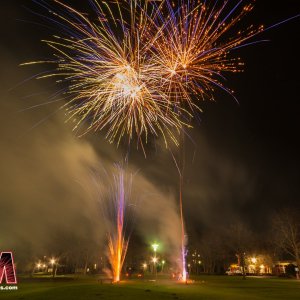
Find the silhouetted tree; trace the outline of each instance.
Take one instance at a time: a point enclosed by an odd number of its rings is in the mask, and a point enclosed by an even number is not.
[[[221,273],[221,268],[224,268],[223,260],[226,255],[224,252],[224,246],[223,239],[217,233],[212,231],[208,231],[207,233],[202,236],[201,241],[199,248],[199,252],[201,256],[201,262],[204,273]]]
[[[298,268],[300,268],[300,228],[299,211],[294,210],[290,209],[286,209],[283,211],[278,213],[274,216],[273,223],[273,230],[275,238],[274,239],[275,244],[294,259],[295,259]]]
[[[246,252],[250,251],[253,248],[254,244],[254,240],[252,232],[250,231],[244,223],[240,221],[236,221],[236,222],[232,224],[225,230],[225,234],[224,234],[227,246],[232,251],[234,252],[237,257],[238,261],[238,263],[242,268],[243,273],[243,277],[244,279],[246,274],[245,271],[245,258]]]

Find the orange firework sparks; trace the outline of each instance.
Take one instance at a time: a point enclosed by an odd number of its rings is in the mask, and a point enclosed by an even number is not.
[[[74,130],[83,130],[82,134],[92,131],[105,130],[107,139],[111,142],[117,141],[117,144],[126,135],[129,141],[136,137],[139,143],[146,142],[149,134],[156,136],[162,135],[166,143],[169,138],[177,143],[174,132],[179,131],[185,123],[180,119],[178,110],[173,110],[169,98],[160,88],[161,80],[158,66],[150,62],[149,57],[155,34],[148,33],[151,18],[155,12],[148,8],[148,4],[143,1],[115,1],[109,5],[105,2],[92,1],[94,10],[97,15],[97,22],[91,22],[86,15],[58,1],[54,0],[68,12],[68,18],[62,13],[53,13],[66,30],[66,35],[61,37],[55,36],[55,40],[48,40],[44,41],[55,51],[56,60],[48,62],[59,65],[55,71],[37,78],[56,77],[61,77],[63,82],[68,82],[68,89],[65,94],[67,102],[65,106],[69,116],[68,120],[75,122]],[[88,128],[82,128],[82,122],[87,120]]]
[[[119,167],[115,176],[114,181],[115,197],[114,201],[116,213],[116,227],[111,230],[108,237],[108,258],[112,269],[113,277],[113,282],[119,282],[123,264],[125,259],[128,246],[129,238],[125,238],[124,225],[124,219],[126,200],[126,194],[124,184],[124,171]]]
[[[162,82],[161,87],[176,107],[188,106],[192,115],[200,108],[195,99],[213,99],[215,89],[221,89],[231,94],[234,92],[222,83],[226,82],[223,73],[240,71],[243,64],[239,58],[228,57],[230,53],[263,30],[263,26],[256,28],[250,26],[244,30],[235,27],[242,18],[254,8],[252,4],[242,4],[246,1],[231,1],[227,0],[211,2],[205,1],[189,1],[179,0],[179,7],[170,1],[166,0],[157,13],[154,23],[158,33],[154,44],[153,59],[160,67]]]
[[[229,54],[261,31],[263,27],[255,28],[251,26],[243,30],[236,26],[245,14],[252,10],[253,6],[242,0],[223,0],[212,2],[196,0],[159,1],[128,0],[107,2],[94,0],[90,1],[96,17],[95,23],[86,15],[57,0],[53,1],[64,11],[56,12],[44,3],[57,21],[63,28],[61,35],[45,41],[55,52],[55,60],[46,62],[57,65],[56,71],[39,77],[61,77],[58,81],[67,83],[67,90],[64,95],[68,103],[64,106],[69,114],[68,120],[74,121],[74,129],[82,135],[90,131],[105,130],[107,139],[111,142],[119,142],[127,136],[128,143],[135,138],[140,145],[147,141],[149,135],[162,136],[167,146],[170,139],[178,145],[177,134],[185,126],[191,127],[189,121],[200,107],[196,99],[213,99],[215,89],[219,88],[231,94],[232,90],[225,86],[224,73],[240,71],[242,64],[239,59],[230,58]],[[84,121],[88,124],[87,128],[81,125]]]

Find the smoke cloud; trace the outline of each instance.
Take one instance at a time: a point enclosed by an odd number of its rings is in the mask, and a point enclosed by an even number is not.
[[[23,69],[16,69],[1,79],[1,139],[2,143],[0,160],[1,166],[1,213],[0,226],[1,234],[0,249],[13,249],[17,261],[24,261],[45,255],[61,255],[66,252],[86,249],[97,254],[105,248],[107,224],[112,221],[101,211],[101,201],[109,201],[112,191],[109,182],[112,178],[114,164],[124,161],[124,151],[116,149],[115,145],[110,145],[100,136],[96,136],[79,139],[72,132],[70,124],[65,124],[63,112],[58,109],[62,103],[41,105],[50,100],[52,88],[41,82],[32,80],[18,87],[10,88],[28,76]],[[168,253],[173,255],[172,260],[176,261],[176,252],[179,256],[180,243],[178,210],[176,201],[171,190],[159,190],[136,166],[134,161],[133,166],[128,166],[127,175],[133,174],[132,191],[131,195],[135,208],[131,216],[134,221],[134,230],[146,243],[150,243],[157,237]],[[7,53],[8,65],[17,65],[16,61]]]

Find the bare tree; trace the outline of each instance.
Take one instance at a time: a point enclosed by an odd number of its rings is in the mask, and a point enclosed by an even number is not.
[[[252,233],[243,222],[239,221],[234,222],[236,223],[230,225],[225,231],[225,235],[227,243],[227,247],[232,251],[236,253],[235,254],[238,260],[238,264],[242,267],[243,276],[244,280],[246,275],[245,266],[245,256],[247,251],[251,250],[252,247],[253,249],[254,241],[253,235]]]
[[[300,268],[300,230],[299,211],[294,210],[290,209],[285,209],[285,210],[275,215],[273,221],[273,230],[275,237],[274,241],[278,247],[282,249],[285,253],[291,256],[296,262],[298,269]]]
[[[222,271],[224,257],[226,257],[222,236],[220,236],[218,232],[212,230],[208,230],[201,238],[199,247],[198,247],[201,259],[201,263],[204,273],[210,273],[208,274],[217,273],[221,273]]]

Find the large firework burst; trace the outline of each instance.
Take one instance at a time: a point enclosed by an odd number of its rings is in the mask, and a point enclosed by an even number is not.
[[[176,139],[173,133],[185,124],[180,120],[178,111],[172,110],[170,100],[160,87],[161,81],[159,67],[149,60],[150,49],[152,45],[151,37],[156,38],[149,33],[149,21],[155,11],[148,8],[147,2],[143,4],[139,1],[114,1],[109,5],[105,2],[91,1],[98,20],[93,23],[82,13],[59,1],[54,1],[67,11],[67,17],[62,13],[52,13],[57,20],[63,25],[64,35],[51,40],[44,40],[54,51],[56,59],[48,62],[58,65],[55,71],[37,78],[41,78],[58,76],[64,79],[60,80],[68,83],[68,89],[65,95],[68,104],[64,105],[69,115],[68,119],[75,122],[74,130],[80,130],[83,121],[87,119],[88,127],[84,127],[82,134],[92,130],[106,130],[106,136],[111,143],[116,140],[118,144],[123,136],[127,136],[129,141],[136,135],[138,142],[147,141],[148,134],[163,135],[166,142],[169,137],[176,143]]]
[[[174,106],[181,107],[187,106],[193,116],[196,109],[201,109],[196,99],[214,99],[214,93],[216,89],[222,89],[232,95],[233,91],[228,86],[224,85],[225,80],[224,73],[241,71],[243,64],[239,58],[229,57],[230,52],[244,44],[248,40],[263,30],[263,26],[255,28],[251,25],[243,30],[236,26],[246,14],[253,9],[252,3],[244,4],[244,0],[238,1],[223,0],[219,1],[191,1],[179,0],[177,5],[171,1],[166,0],[157,12],[155,22],[158,32],[153,49],[153,59],[160,67],[162,82],[161,87],[171,100]]]
[[[149,134],[157,136],[162,135],[166,143],[170,138],[177,144],[176,132],[180,131],[183,126],[191,126],[189,121],[200,107],[199,102],[195,99],[212,99],[216,88],[222,89],[232,94],[231,90],[224,84],[224,72],[238,72],[242,64],[238,58],[229,58],[230,52],[238,47],[262,30],[262,26],[255,29],[251,26],[243,30],[236,26],[244,15],[254,7],[250,4],[244,4],[244,0],[218,0],[209,2],[203,0],[153,1],[141,0],[89,1],[96,15],[94,22],[85,14],[57,0],[53,1],[62,9],[61,13],[50,11],[63,29],[61,36],[45,42],[54,50],[56,71],[41,77],[49,77],[60,76],[60,81],[67,82],[66,107],[70,120],[74,121],[74,128],[80,135],[90,131],[105,130],[109,142],[119,141],[126,136],[129,142],[135,137],[141,145],[146,140]],[[87,127],[82,125],[83,121],[87,121]]]

